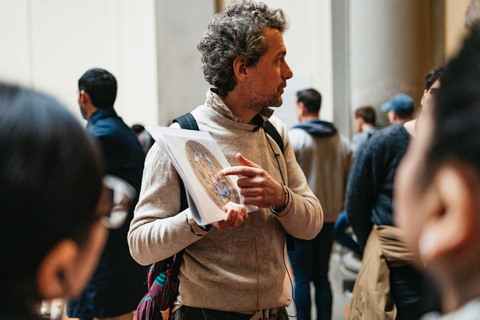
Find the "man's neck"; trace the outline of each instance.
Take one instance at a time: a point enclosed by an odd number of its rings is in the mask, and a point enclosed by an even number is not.
[[[413,119],[415,120],[411,120],[406,122],[405,121],[403,125],[405,129],[411,136],[416,137],[416,127],[417,119]]]
[[[85,104],[81,106],[81,110],[83,118],[88,121],[93,113],[97,111],[99,109],[94,106],[90,104]]]
[[[243,123],[252,123],[253,118],[263,109],[259,107],[257,110],[248,106],[244,104],[244,100],[237,97],[238,93],[234,90],[235,91],[230,91],[226,97],[219,96],[224,103],[232,112],[236,116],[241,119]]]
[[[364,132],[369,130],[374,126],[371,124],[363,123],[361,127],[361,132]]]
[[[300,122],[304,122],[309,121],[319,120],[319,114],[309,114],[305,115],[300,118]]]

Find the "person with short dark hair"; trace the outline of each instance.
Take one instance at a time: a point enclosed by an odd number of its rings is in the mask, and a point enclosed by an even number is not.
[[[417,319],[427,310],[438,307],[435,299],[430,299],[435,294],[423,291],[423,285],[429,285],[428,279],[414,269],[410,260],[411,254],[404,248],[398,228],[394,226],[393,211],[393,183],[398,165],[405,154],[412,136],[415,137],[418,124],[422,122],[422,114],[418,119],[393,125],[379,131],[368,140],[355,161],[348,181],[346,203],[347,219],[364,251],[361,268],[355,284],[348,319],[355,319],[359,314],[393,316],[398,320],[409,319]],[[434,104],[434,96],[437,94],[443,69],[438,70],[425,76],[425,91],[422,100],[423,112],[428,112]],[[397,102],[409,104],[409,99],[402,98]]]
[[[351,146],[354,159],[363,145],[375,132],[380,129],[376,126],[376,116],[375,109],[370,106],[365,106],[358,108],[355,112],[355,119],[356,129],[357,133],[352,137],[351,142]]]
[[[440,289],[443,306],[443,315],[437,312],[426,315],[422,320],[456,319],[461,320],[478,319],[480,312],[480,287],[479,283],[480,245],[480,204],[479,200],[480,180],[480,107],[480,26],[476,25],[466,39],[457,56],[448,63],[436,99],[435,109],[424,114],[417,138],[413,141],[399,167],[395,184],[395,195],[396,203],[395,212],[396,220],[403,233],[405,244],[412,253],[415,265],[432,276]]]
[[[321,106],[321,95],[316,89],[305,89],[297,92],[295,108],[300,123],[289,130],[289,136],[296,158],[306,177],[310,188],[317,197],[322,205],[324,216],[324,225],[319,234],[313,240],[307,240],[294,238],[295,249],[288,252],[293,271],[295,282],[294,298],[296,302],[297,318],[301,320],[310,319],[312,310],[311,305],[310,284],[312,281],[315,288],[315,302],[317,318],[328,320],[332,318],[332,306],[333,300],[331,288],[328,276],[331,252],[333,243],[333,228],[339,214],[343,210],[345,197],[345,190],[352,162],[352,153],[347,138],[339,134],[334,124],[320,119],[319,114]]]
[[[62,105],[53,98],[31,90],[12,85],[0,84],[0,201],[2,208],[0,212],[0,224],[2,228],[0,239],[0,319],[40,319],[38,307],[42,299],[71,298],[79,294],[87,283],[93,272],[106,241],[108,232],[100,220],[105,213],[100,199],[104,170],[100,153],[73,115]]]
[[[117,81],[111,73],[103,69],[94,68],[86,71],[78,81],[78,103],[83,116],[87,121],[87,130],[100,145],[105,161],[107,173],[122,179],[131,185],[139,195],[145,157],[145,153],[134,133],[117,114],[114,107],[117,91]],[[125,222],[119,229],[110,232],[108,241],[92,280],[79,298],[68,302],[67,307],[67,316],[82,319],[103,318],[120,319],[131,317],[139,302],[147,290],[145,283],[146,268],[136,263],[130,254],[127,241],[127,234],[130,222],[133,217],[133,205]]]
[[[285,245],[286,233],[298,238],[313,239],[319,232],[323,223],[323,215],[320,203],[311,191],[294,155],[285,124],[273,116],[272,107],[279,107],[283,104],[282,93],[293,73],[286,61],[286,49],[282,36],[287,27],[286,17],[281,9],[271,9],[265,3],[240,0],[212,18],[198,46],[205,78],[212,87],[207,91],[205,103],[191,112],[200,130],[209,132],[217,143],[231,166],[222,170],[219,174],[240,176],[237,183],[245,204],[258,206],[258,210],[248,213],[242,204],[230,202],[224,206],[225,219],[208,225],[200,225],[195,222],[190,208],[181,211],[181,193],[178,175],[164,151],[156,143],[147,156],[142,190],[128,238],[132,255],[140,264],[151,264],[184,250],[183,258],[179,273],[180,289],[173,312],[173,319],[288,319],[286,308],[292,301],[284,286],[285,272]],[[281,139],[273,139],[265,128],[267,119],[277,132]]]
[[[296,105],[301,104],[305,109],[306,113],[311,114],[319,114],[321,106],[322,101],[322,97],[320,93],[316,90],[312,88],[309,89],[301,90],[296,93]],[[298,108],[295,109],[299,112]]]
[[[357,128],[363,124],[367,124],[373,126],[377,125],[376,124],[376,116],[375,109],[371,106],[365,106],[358,108],[355,112],[355,119],[360,118],[362,119],[363,123],[360,122],[360,125],[357,125]],[[356,130],[360,132],[364,130]]]
[[[388,113],[388,117],[390,124],[395,124],[411,120],[413,119],[414,109],[414,105],[413,101],[411,97],[402,93],[400,93],[393,96],[389,101],[381,105],[381,110]]]

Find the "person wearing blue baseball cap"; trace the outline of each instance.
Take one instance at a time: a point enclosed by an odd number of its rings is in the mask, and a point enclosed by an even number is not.
[[[412,98],[406,94],[400,93],[392,97],[389,101],[385,103],[381,106],[381,110],[388,113],[388,117],[390,124],[394,124],[405,121],[412,120],[414,111],[414,104]]]

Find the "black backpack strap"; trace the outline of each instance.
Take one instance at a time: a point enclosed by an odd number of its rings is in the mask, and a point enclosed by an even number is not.
[[[179,123],[179,124],[182,129],[186,129],[199,131],[199,128],[195,118],[194,117],[191,113],[187,113],[183,115],[174,119],[173,122],[175,122]]]
[[[196,120],[191,113],[188,113],[176,118],[171,122],[178,123],[182,129],[186,129],[199,131],[199,129]],[[181,192],[181,211],[185,210],[188,206],[188,202],[186,196],[186,191],[182,180],[179,175],[180,188]]]
[[[182,129],[187,129],[199,131],[197,123],[195,119],[191,113],[187,113],[173,120],[173,122],[178,122]],[[172,260],[173,265],[172,272],[173,280],[177,281],[176,280],[178,276],[181,263],[181,259],[182,261],[185,248],[175,255],[176,256],[172,259],[176,259],[174,264]],[[185,187],[182,178],[177,174],[179,179],[179,183],[181,196],[181,207],[180,212],[188,208],[188,204]]]
[[[267,133],[268,134],[272,137],[277,144],[281,150],[282,154],[284,153],[284,145],[283,140],[276,128],[275,128],[271,122],[267,120],[267,121],[264,122],[264,128]]]

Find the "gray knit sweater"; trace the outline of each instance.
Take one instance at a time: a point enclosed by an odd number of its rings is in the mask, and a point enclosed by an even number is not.
[[[288,139],[285,125],[275,117],[270,119],[284,140],[285,151],[283,156],[275,141],[265,134],[263,129],[255,130],[255,125],[246,124],[232,114],[215,93],[208,91],[206,103],[192,111],[201,131],[208,131],[217,142],[231,165],[238,165],[235,155],[239,152],[262,167],[277,181],[282,181],[279,168],[292,195],[292,200],[279,216],[275,216],[266,208],[250,213],[248,219],[236,229],[222,232],[214,228],[204,232],[194,221],[189,209],[179,213],[180,205],[180,190],[176,171],[166,155],[156,143],[147,156],[140,197],[130,229],[128,239],[132,255],[137,262],[146,265],[166,258],[185,248],[185,252],[180,273],[180,296],[176,303],[196,307],[238,312],[247,312],[290,305],[290,298],[283,286],[285,275],[285,265],[284,236],[286,231],[296,238],[313,239],[319,232],[323,223],[323,214],[320,204],[309,188],[302,172],[295,159],[293,150]],[[270,141],[279,157],[279,167],[270,146]],[[261,114],[267,119],[272,110],[266,110]]]

